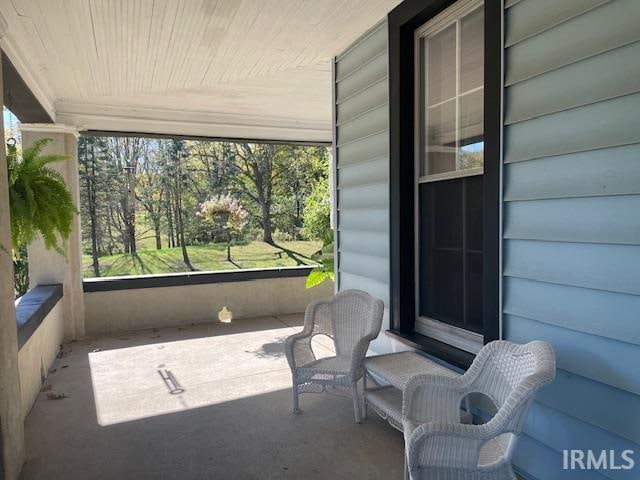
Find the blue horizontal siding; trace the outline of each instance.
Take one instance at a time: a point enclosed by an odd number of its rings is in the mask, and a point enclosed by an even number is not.
[[[629,62],[629,58],[640,58],[640,42],[636,43],[581,61],[547,73],[510,87],[505,102],[506,109],[504,121],[508,124],[556,112],[590,104],[595,102],[635,93],[640,91],[640,62]],[[545,95],[541,97],[539,91],[544,91]],[[567,89],[565,85],[571,85],[572,89]]]
[[[552,241],[627,244],[640,245],[640,196],[634,195],[558,199],[510,202],[505,205],[504,214],[504,238],[525,239],[536,239]]]
[[[529,78],[628,44],[640,39],[640,29],[638,29],[637,19],[640,15],[640,3],[636,0],[614,0],[600,7],[578,16],[505,49],[505,80],[508,86]],[[560,9],[570,0],[561,0],[546,5],[547,10]],[[537,5],[539,0],[521,0],[521,2]],[[535,17],[524,17],[535,21]],[[510,30],[507,24],[505,30]]]
[[[632,145],[602,149],[507,164],[504,171],[505,190],[504,195],[505,201],[525,200],[612,195],[640,194],[640,143]]]
[[[504,312],[508,314],[533,319],[561,327],[640,345],[640,296],[567,286],[509,277],[503,281]]]
[[[607,477],[596,471],[562,470],[562,463],[563,461],[561,453],[554,450],[544,444],[524,434],[520,439],[513,458],[513,462],[516,469],[519,474],[528,480],[606,480]]]
[[[622,342],[580,332],[573,331],[528,319],[504,314],[503,332],[506,339],[520,343],[524,343],[534,339],[546,340],[555,348],[557,366],[565,370],[635,394],[640,396],[640,370],[638,362],[640,358],[640,347],[629,343]]]
[[[563,450],[578,449],[586,451],[590,449],[596,452],[604,450],[613,450],[620,453],[625,450],[637,450],[639,446],[635,443],[620,437],[557,410],[550,408],[539,403],[535,403],[531,409],[524,429],[528,436],[536,440],[541,441],[560,454]],[[612,479],[637,480],[638,470],[609,470],[601,472],[605,476]],[[553,431],[555,435],[549,436],[548,431]]]
[[[624,391],[558,368],[555,381],[541,389],[536,397],[539,402],[558,411],[567,412],[574,417],[625,438],[632,442],[640,443],[640,396]]]
[[[556,351],[558,371],[556,381],[540,390],[525,425],[525,432],[513,460],[524,476],[540,480],[571,479],[640,479],[640,243],[640,151],[638,58],[640,34],[637,21],[640,7],[638,0],[579,0],[555,1],[521,0],[505,12],[505,89],[503,245],[503,337],[519,343],[537,339],[549,341]],[[568,472],[561,470],[563,449],[635,450],[637,463],[635,470],[582,471]]]
[[[540,117],[505,127],[505,160],[509,162],[617,146],[640,142],[640,130],[637,126],[637,113],[640,109],[640,94],[634,94]]]
[[[506,12],[507,18],[506,24],[505,41],[507,45],[513,44],[538,34],[553,26],[558,25],[597,6],[607,2],[609,0],[564,0],[560,3],[555,0],[536,0],[536,2],[523,2]],[[562,4],[561,8],[558,8],[557,2]]]
[[[603,244],[571,243],[519,240],[509,240],[504,243],[504,275],[552,283],[631,294],[640,295],[640,247],[636,246]]]

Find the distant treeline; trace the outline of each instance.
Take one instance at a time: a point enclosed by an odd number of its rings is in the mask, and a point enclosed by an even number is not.
[[[245,235],[273,244],[275,233],[293,239],[307,238],[312,230],[304,229],[304,211],[307,200],[327,195],[328,153],[325,147],[273,144],[200,141],[130,137],[104,137],[82,136],[79,142],[80,181],[81,199],[80,205],[85,253],[92,256],[94,275],[100,276],[100,256],[122,253],[135,254],[139,249],[181,247],[185,264],[191,269],[187,246],[218,241],[216,236],[221,234],[197,214],[202,203],[211,198],[223,195],[233,196],[249,213],[249,226]]]

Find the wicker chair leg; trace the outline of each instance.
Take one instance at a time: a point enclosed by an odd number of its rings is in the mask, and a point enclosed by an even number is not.
[[[363,412],[362,417],[363,419],[367,419],[368,415],[368,409],[366,397],[367,381],[367,376],[366,371],[363,377]]]
[[[360,409],[358,393],[357,388],[357,382],[353,382],[352,385],[352,393],[354,410],[355,418],[356,423],[361,423],[360,413]]]
[[[297,385],[294,380],[292,387],[293,399],[293,413],[296,414],[300,414],[301,412],[300,408],[299,407],[299,398],[298,385]]]
[[[410,480],[410,476],[409,472],[408,465],[406,458],[405,457],[404,464],[404,480]]]

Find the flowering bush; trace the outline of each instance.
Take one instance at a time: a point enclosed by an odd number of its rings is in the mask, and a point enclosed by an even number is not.
[[[212,198],[202,203],[199,214],[203,219],[211,221],[215,225],[226,230],[229,234],[240,234],[248,223],[248,212],[233,198],[229,195],[221,195]]]
[[[227,237],[227,260],[231,263],[231,243],[232,237],[241,234],[248,222],[248,212],[233,198],[229,195],[219,195],[208,200],[202,203],[198,215],[202,218],[209,221],[218,228],[222,228],[225,232]]]

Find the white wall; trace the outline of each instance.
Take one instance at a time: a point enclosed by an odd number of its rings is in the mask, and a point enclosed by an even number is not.
[[[37,397],[43,383],[43,379],[47,376],[59,350],[59,346],[63,340],[64,333],[63,310],[63,302],[59,301],[48,314],[36,330],[18,352],[18,364],[20,376],[22,407],[22,417],[26,417]]]
[[[305,288],[306,277],[290,277],[195,285],[132,289],[85,293],[86,325],[86,334],[116,334],[123,331],[144,329],[156,327],[187,325],[194,323],[204,323],[217,321],[217,312],[225,305],[232,310],[235,319],[248,318],[282,314],[301,313],[312,300],[333,295],[333,282],[327,282],[310,290]]]
[[[82,250],[80,216],[76,215],[73,220],[69,238],[63,245],[64,256],[51,249],[46,249],[43,240],[39,237],[28,246],[29,278],[31,288],[41,284],[62,283],[64,287],[63,305],[66,341],[84,336],[84,313],[82,285]],[[43,154],[65,155],[66,160],[51,163],[47,166],[59,172],[62,176],[76,206],[80,205],[79,182],[79,170],[77,152],[77,139],[73,129],[57,124],[21,124],[23,148],[27,148],[35,142],[44,138],[53,140],[43,150]]]

